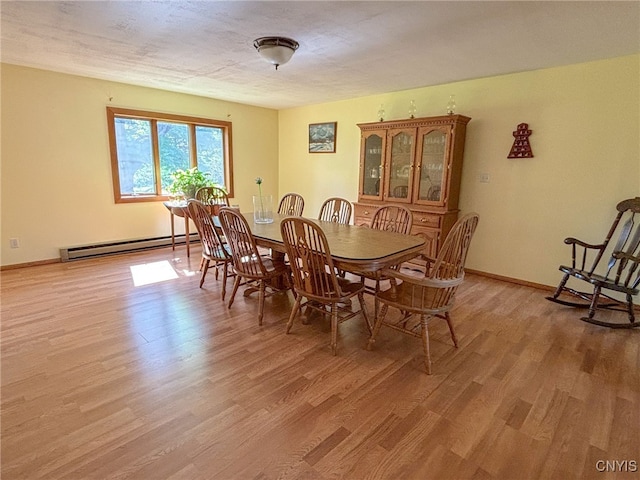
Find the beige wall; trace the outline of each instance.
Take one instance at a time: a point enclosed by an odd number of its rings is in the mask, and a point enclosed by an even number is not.
[[[249,210],[252,194],[256,192],[255,176],[263,176],[265,193],[278,194],[278,111],[211,99],[7,65],[2,65],[1,158],[1,265],[10,265],[59,258],[59,248],[105,241],[170,235],[169,214],[161,203],[114,204],[106,119],[106,105],[197,116],[232,121],[235,197],[234,202]],[[19,249],[9,249],[9,238],[19,238]],[[183,231],[183,223],[176,223],[178,233]]]
[[[573,236],[592,242],[602,241],[611,222],[615,205],[621,199],[640,195],[640,56],[635,55],[616,59],[463,82],[280,111],[280,149],[279,158],[280,192],[297,191],[305,196],[305,214],[314,216],[327,196],[340,196],[357,201],[359,133],[356,123],[375,121],[380,104],[384,104],[387,120],[407,118],[409,101],[415,99],[418,109],[417,116],[444,115],[449,95],[455,94],[459,113],[472,117],[468,126],[460,205],[462,212],[478,211],[480,222],[467,264],[469,268],[507,277],[553,286],[559,279],[558,264],[570,260],[570,251],[563,243],[564,237]],[[307,154],[307,133],[308,123],[338,121],[337,148],[336,154]],[[513,141],[512,132],[524,121],[533,132],[530,141],[535,158],[530,159],[506,159]],[[490,183],[479,183],[482,172],[490,175]]]
[[[561,241],[569,235],[595,242],[601,240],[611,220],[614,206],[620,199],[640,195],[640,55],[360,98],[345,101],[277,111],[163,91],[4,65],[2,69],[1,264],[6,265],[56,258],[60,247],[101,241],[169,235],[167,210],[159,203],[114,205],[108,147],[105,107],[109,105],[226,119],[229,114],[233,125],[236,201],[244,209],[249,209],[257,175],[264,177],[264,192],[281,195],[292,190],[305,195],[305,215],[316,216],[323,199],[334,195],[357,201],[359,131],[355,123],[375,121],[380,104],[385,104],[386,120],[406,118],[409,101],[415,99],[419,116],[443,114],[450,93],[456,95],[459,113],[470,116],[462,182],[461,211],[477,211],[482,219],[468,260],[468,268],[551,286],[558,281],[558,264],[569,259],[569,250]],[[338,121],[336,154],[308,154],[308,123]],[[535,159],[506,159],[517,123],[527,122],[534,133],[530,139]],[[20,239],[20,249],[9,249],[9,237]],[[481,173],[490,174],[489,184],[478,181]]]

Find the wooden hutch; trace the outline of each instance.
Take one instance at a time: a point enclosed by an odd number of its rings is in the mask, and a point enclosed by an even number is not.
[[[409,208],[413,215],[412,233],[426,237],[425,255],[436,256],[442,242],[457,219],[460,185],[466,130],[466,125],[471,119],[460,114],[358,124],[361,132],[360,166],[358,202],[354,203],[354,223],[358,225],[369,224],[374,213],[381,205],[400,204]]]

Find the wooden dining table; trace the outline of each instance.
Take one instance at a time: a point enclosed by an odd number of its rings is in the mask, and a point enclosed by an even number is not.
[[[339,269],[357,274],[362,273],[374,273],[383,269],[414,258],[425,248],[425,239],[421,237],[373,229],[361,226],[347,225],[311,219],[320,226],[326,237],[328,242],[332,258]],[[274,213],[274,222],[269,224],[259,224],[254,222],[253,213],[242,213],[251,229],[257,245],[267,248],[284,256],[285,248],[280,229],[280,221],[288,216]]]

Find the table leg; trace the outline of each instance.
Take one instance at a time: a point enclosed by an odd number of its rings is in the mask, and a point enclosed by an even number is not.
[[[172,241],[172,250],[175,251],[175,240],[174,221],[174,216],[173,212],[170,212],[171,235]]]
[[[187,257],[190,257],[190,245],[189,238],[190,240],[189,225],[189,218],[186,214],[184,218],[185,220],[185,235],[186,247]]]

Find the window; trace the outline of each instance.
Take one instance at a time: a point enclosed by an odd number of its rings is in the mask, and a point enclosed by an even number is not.
[[[226,188],[230,197],[233,197],[233,184],[231,150],[231,123],[215,120],[107,107],[107,112],[115,203],[167,200],[169,193],[168,189],[172,182],[171,173],[177,169],[186,169],[198,166],[199,171],[208,172],[212,181]]]

